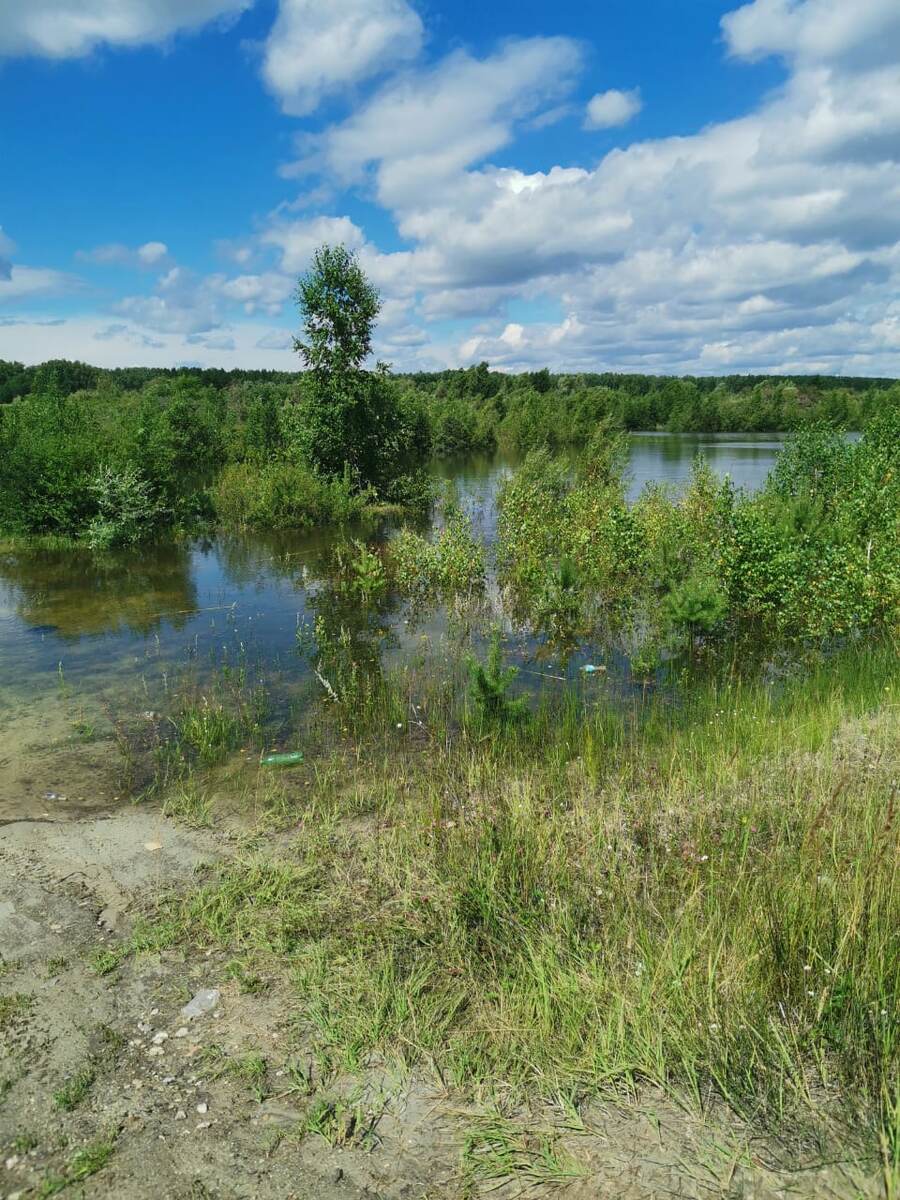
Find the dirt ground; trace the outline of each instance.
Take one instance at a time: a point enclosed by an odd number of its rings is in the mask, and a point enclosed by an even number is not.
[[[237,987],[224,956],[174,950],[128,959],[118,970],[101,976],[91,959],[129,934],[135,913],[167,887],[189,888],[196,868],[234,852],[234,842],[213,831],[184,829],[151,809],[129,807],[104,815],[51,811],[36,819],[11,821],[0,828],[0,1191],[7,1199],[54,1196],[243,1200],[459,1200],[471,1196],[562,1195],[570,1200],[666,1198],[768,1200],[787,1197],[857,1198],[880,1195],[878,1168],[842,1164],[787,1171],[770,1168],[765,1147],[732,1123],[704,1121],[651,1094],[627,1106],[597,1107],[579,1116],[560,1108],[499,1116],[445,1090],[436,1077],[400,1077],[372,1066],[359,1079],[318,1078],[293,1024],[289,980],[259,993]],[[180,1009],[201,988],[220,990],[213,1010],[187,1021]]]

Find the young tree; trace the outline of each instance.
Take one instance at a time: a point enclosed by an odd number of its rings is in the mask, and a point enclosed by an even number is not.
[[[315,253],[310,270],[298,283],[296,297],[303,323],[303,336],[294,340],[308,370],[293,438],[301,456],[322,474],[333,476],[349,471],[358,487],[372,486],[387,495],[416,452],[415,435],[383,363],[371,372],[363,366],[371,351],[373,326],[380,309],[380,298],[353,254],[343,246],[323,246]]]
[[[298,281],[296,299],[301,312],[306,340],[297,337],[293,343],[309,370],[324,377],[329,382],[336,382],[360,370],[371,349],[373,324],[382,306],[377,292],[367,279],[354,254],[341,245],[334,247],[325,245],[316,251],[310,271]]]

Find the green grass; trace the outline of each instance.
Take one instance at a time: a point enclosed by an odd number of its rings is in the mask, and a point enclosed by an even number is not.
[[[75,1152],[62,1175],[47,1174],[37,1193],[39,1200],[45,1200],[64,1191],[75,1184],[83,1182],[99,1172],[105,1167],[115,1150],[114,1140],[110,1139],[92,1143]]]
[[[0,996],[0,1031],[10,1028],[25,1016],[32,1006],[32,998],[26,994],[14,993]]]
[[[384,1100],[367,1101],[360,1093],[347,1097],[328,1098],[320,1097],[311,1104],[301,1123],[298,1132],[302,1135],[316,1135],[322,1138],[332,1147],[345,1147],[352,1146],[372,1150],[378,1143],[377,1126],[385,1110]]]
[[[55,1108],[68,1112],[76,1108],[87,1098],[95,1082],[97,1073],[95,1063],[91,1060],[77,1070],[53,1096]]]
[[[672,698],[648,692],[634,707],[606,704],[593,683],[545,703],[533,717],[483,733],[464,711],[429,701],[424,749],[403,749],[392,730],[393,701],[360,737],[355,755],[317,768],[289,847],[235,861],[162,910],[160,933],[143,935],[148,949],[168,938],[229,949],[245,973],[292,982],[299,1028],[338,1069],[361,1070],[376,1057],[433,1067],[446,1083],[479,1094],[621,1094],[651,1082],[701,1109],[714,1095],[754,1127],[799,1146],[841,1137],[882,1161],[886,1178],[897,1176],[900,970],[900,890],[897,866],[898,683],[894,642],[857,647],[796,669],[774,686],[740,679],[695,679]],[[471,1153],[488,1163],[501,1152],[488,1147]],[[410,678],[384,684],[400,695]]]
[[[514,1179],[523,1188],[566,1184],[587,1174],[587,1170],[560,1146],[558,1137],[550,1131],[527,1130],[496,1112],[475,1119],[465,1132],[462,1149],[463,1193],[465,1197],[481,1195],[500,1186],[508,1179]]]

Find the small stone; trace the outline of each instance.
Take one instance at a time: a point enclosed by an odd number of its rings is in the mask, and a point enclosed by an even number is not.
[[[163,1055],[165,1049],[160,1045],[153,1045],[147,1051],[148,1057],[157,1057]]]
[[[6,1170],[13,1170],[18,1164],[20,1160],[18,1156],[11,1156],[5,1160],[5,1166]]]
[[[196,1105],[196,1109],[197,1113],[201,1115],[205,1115],[208,1111],[208,1103],[202,1102]]]
[[[174,1119],[177,1121],[185,1120],[187,1116],[185,1109],[180,1109],[176,1111]]]
[[[195,1128],[198,1130],[203,1130],[207,1129],[211,1126],[212,1122],[210,1121],[204,1121],[197,1124]]]
[[[189,1030],[185,1025],[176,1030],[173,1036],[178,1039],[188,1036]]]
[[[153,1045],[158,1046],[163,1044],[168,1039],[169,1035],[166,1031],[159,1031],[153,1036],[152,1041]]]

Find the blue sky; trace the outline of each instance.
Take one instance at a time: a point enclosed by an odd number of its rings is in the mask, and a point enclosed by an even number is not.
[[[398,368],[423,370],[486,360],[503,369],[606,369],[715,373],[754,370],[900,375],[900,5],[890,0],[755,0],[742,6],[713,0],[613,0],[596,4],[501,0],[485,6],[442,0],[18,0],[0,2],[0,356],[33,362],[60,355],[106,364],[294,367],[292,287],[317,243],[341,240],[355,249],[385,298],[377,351]]]

